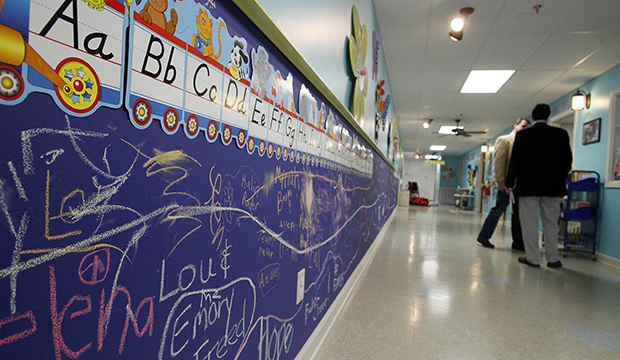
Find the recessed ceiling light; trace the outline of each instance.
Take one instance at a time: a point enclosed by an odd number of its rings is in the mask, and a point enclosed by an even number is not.
[[[508,80],[514,73],[514,70],[472,70],[460,92],[463,93],[496,93]]]
[[[448,147],[445,145],[431,145],[429,148],[430,151],[443,151]]]

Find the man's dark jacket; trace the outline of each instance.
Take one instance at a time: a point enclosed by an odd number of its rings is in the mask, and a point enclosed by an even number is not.
[[[568,133],[563,129],[550,126],[543,122],[539,122],[518,132],[515,139],[505,185],[510,188],[514,188],[516,195],[520,197],[533,196],[561,197],[567,194],[565,182],[567,176],[571,169],[572,155]]]

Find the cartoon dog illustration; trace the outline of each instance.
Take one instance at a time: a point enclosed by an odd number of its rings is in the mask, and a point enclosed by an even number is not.
[[[230,71],[231,75],[237,80],[242,79],[247,79],[247,75],[243,69],[242,65],[248,63],[248,57],[244,50],[244,43],[238,40],[235,40],[233,48],[231,52],[231,60],[227,66]]]

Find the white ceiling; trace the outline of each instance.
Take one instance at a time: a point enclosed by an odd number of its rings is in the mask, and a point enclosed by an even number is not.
[[[396,112],[401,118],[400,125],[401,145],[407,159],[416,151],[431,153],[428,149],[431,144],[443,144],[449,146],[441,155],[450,156],[462,155],[478,145],[495,137],[510,127],[517,118],[528,115],[535,104],[554,101],[620,63],[620,0],[374,0],[391,87],[392,102]],[[514,74],[496,94],[460,94],[460,90],[471,70],[517,70]],[[452,42],[448,36],[450,20],[459,14],[459,9],[470,6],[475,9],[465,26],[462,42]],[[487,134],[468,137],[450,135],[441,137],[435,133],[441,125],[453,125],[457,117],[468,131],[488,130]],[[421,125],[430,118],[434,119],[430,129],[425,131]],[[543,5],[537,14],[534,5]]]

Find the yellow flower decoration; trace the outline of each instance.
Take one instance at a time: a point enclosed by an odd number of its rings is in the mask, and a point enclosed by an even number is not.
[[[348,37],[350,63],[355,77],[353,93],[352,110],[353,115],[360,124],[363,120],[364,116],[364,102],[368,92],[368,72],[365,63],[367,47],[367,30],[366,25],[360,26],[359,16],[355,4],[352,9],[353,31],[353,35]]]

